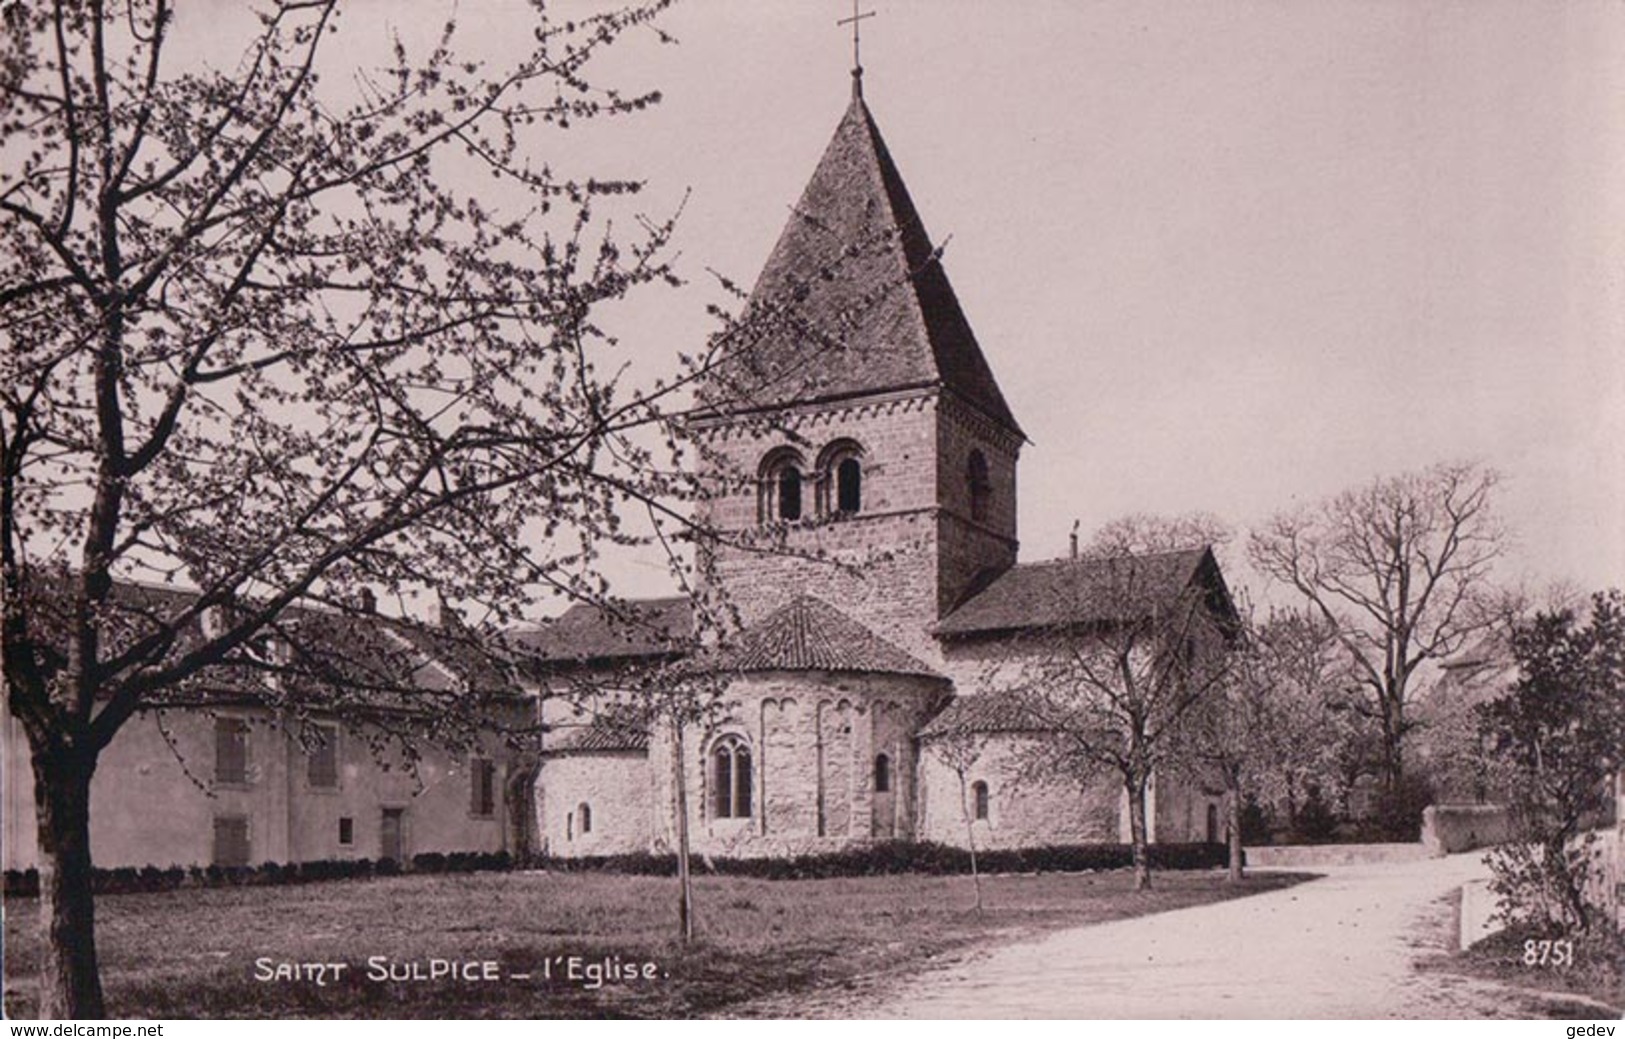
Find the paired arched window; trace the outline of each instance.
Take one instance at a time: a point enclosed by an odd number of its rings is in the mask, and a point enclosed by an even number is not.
[[[714,744],[710,753],[711,773],[711,805],[713,818],[749,818],[752,813],[752,769],[750,748],[741,736],[729,735],[721,738]]]
[[[967,462],[967,480],[970,502],[971,515],[974,520],[984,521],[989,518],[992,489],[986,457],[979,449],[974,449],[970,452]]]
[[[864,491],[863,449],[855,440],[841,439],[828,444],[817,457],[816,468],[810,474],[800,453],[791,447],[781,447],[765,455],[759,471],[759,516],[762,523],[799,521],[815,512],[821,516],[852,515],[862,511]]]
[[[580,833],[584,835],[590,833],[592,829],[592,812],[589,804],[585,803],[581,803],[578,807],[577,812]]]
[[[879,793],[885,793],[891,790],[891,765],[888,755],[882,753],[875,756],[874,764],[874,792]]]
[[[972,784],[971,790],[973,805],[973,819],[980,821],[984,821],[989,819],[990,795],[988,784],[984,781],[978,780]]]
[[[760,520],[765,523],[798,521],[803,517],[803,459],[799,453],[789,448],[782,448],[771,453],[764,458],[759,475],[760,498],[759,503]]]

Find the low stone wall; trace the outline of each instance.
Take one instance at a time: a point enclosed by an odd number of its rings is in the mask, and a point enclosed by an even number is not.
[[[1497,911],[1497,896],[1490,890],[1488,880],[1475,880],[1462,885],[1459,918],[1459,946],[1464,950],[1476,943],[1497,933],[1506,927],[1506,921],[1494,918]]]
[[[1428,806],[1423,813],[1421,840],[1434,857],[1486,847],[1505,842],[1510,838],[1510,819],[1506,808],[1498,805],[1447,805]]]
[[[1379,862],[1417,861],[1428,857],[1428,851],[1421,843],[1386,843],[1382,844],[1337,844],[1246,847],[1246,862],[1249,867],[1299,867],[1323,865],[1346,865]]]

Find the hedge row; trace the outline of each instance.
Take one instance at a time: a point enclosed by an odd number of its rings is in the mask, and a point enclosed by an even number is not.
[[[234,867],[128,867],[95,870],[92,887],[99,893],[123,893],[164,891],[185,888],[231,886],[267,886],[352,878],[397,875],[403,867],[393,859],[326,860],[291,864],[269,862],[256,866]],[[508,870],[514,865],[507,852],[486,853],[460,852],[447,854],[425,853],[414,856],[409,867],[413,872],[440,873]],[[22,871],[8,870],[4,873],[4,895],[29,897],[39,894],[39,877],[36,868]]]
[[[783,858],[717,858],[696,856],[692,861],[696,872],[777,880],[906,874],[942,875],[970,873],[970,854],[963,849],[935,843],[894,841],[836,852]],[[358,859],[286,864],[268,863],[252,867],[158,867],[97,869],[93,886],[98,893],[145,892],[216,886],[264,886],[399,874],[402,867],[393,860]],[[1093,843],[979,852],[978,868],[985,873],[1070,872],[1123,869],[1133,864],[1129,845]],[[594,871],[670,877],[678,872],[675,854],[636,853],[612,856],[541,860],[526,864],[563,871]],[[1153,869],[1172,870],[1220,868],[1227,863],[1227,846],[1216,843],[1156,844],[1149,848]],[[420,874],[509,870],[516,864],[506,852],[489,853],[423,853],[413,857],[409,869]],[[40,888],[36,869],[4,872],[4,893],[8,896],[35,896]]]
[[[898,841],[866,846],[843,851],[786,858],[719,858],[695,856],[692,864],[696,872],[773,879],[798,879],[905,874],[944,875],[970,873],[970,855],[967,850],[935,843]],[[1121,844],[1055,845],[1051,846],[978,852],[977,868],[984,873],[1073,872],[1122,869],[1132,865],[1132,848]],[[545,867],[565,871],[597,871],[651,875],[676,875],[676,855],[636,854],[547,860]],[[1152,868],[1166,870],[1222,868],[1228,862],[1226,846],[1221,843],[1152,844],[1149,849]]]

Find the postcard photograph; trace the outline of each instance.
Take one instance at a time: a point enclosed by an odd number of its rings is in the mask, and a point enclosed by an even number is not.
[[[1030,0],[20,0],[0,5],[0,575],[5,693],[0,702],[4,1015],[51,1021],[575,1019],[1572,1020],[1570,1038],[1625,1016],[1625,451],[1625,10],[1616,1]]]

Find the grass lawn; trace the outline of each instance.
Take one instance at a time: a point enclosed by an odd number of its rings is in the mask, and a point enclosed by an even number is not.
[[[975,915],[970,877],[895,876],[791,881],[696,877],[697,940],[686,950],[676,943],[676,880],[582,872],[409,876],[279,887],[233,888],[103,896],[98,900],[99,947],[110,1014],[119,1017],[688,1017],[729,1013],[750,999],[843,989],[868,978],[913,968],[956,950],[1033,931],[1152,913],[1280,888],[1309,875],[1264,874],[1230,886],[1220,872],[1158,873],[1151,892],[1133,893],[1130,872],[1006,875],[985,878],[986,913]],[[40,951],[34,900],[5,901],[5,1009],[10,1016],[31,1016]],[[430,961],[495,961],[498,980],[369,980],[370,957],[381,957],[399,972],[444,970]],[[585,976],[570,979],[570,957],[578,957],[576,975],[608,959],[623,969],[652,962],[655,977],[592,984]],[[341,979],[263,980],[281,963],[347,963]]]

